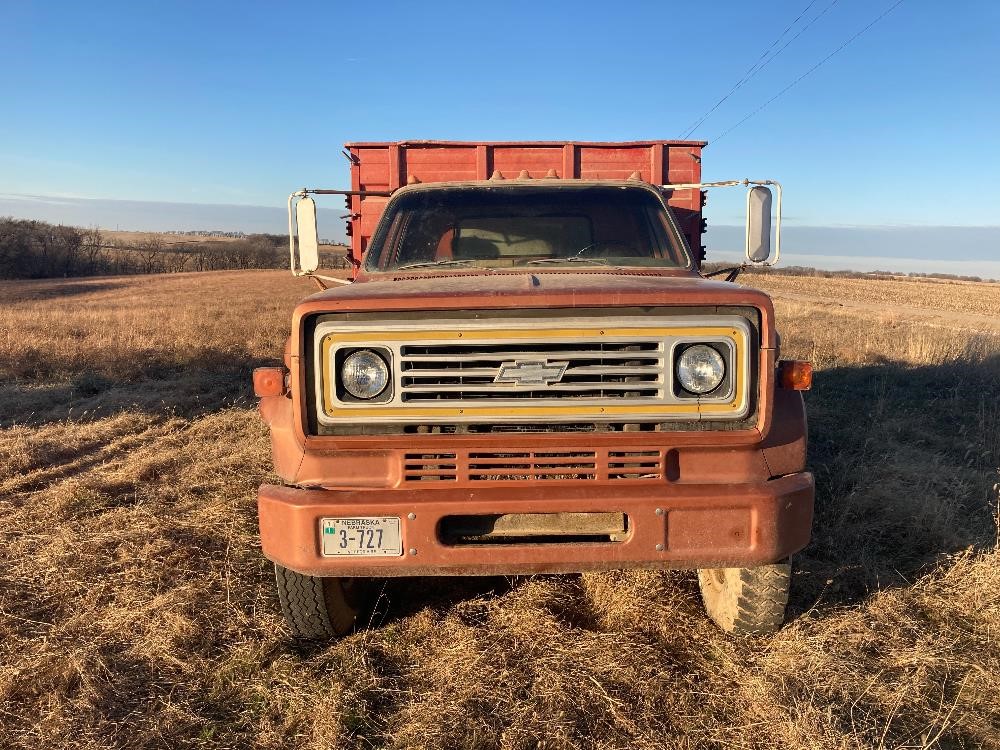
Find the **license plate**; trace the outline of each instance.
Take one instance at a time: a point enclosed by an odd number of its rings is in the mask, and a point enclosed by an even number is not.
[[[324,518],[320,520],[320,526],[323,556],[398,556],[402,554],[402,547],[399,517],[356,517],[354,518]]]

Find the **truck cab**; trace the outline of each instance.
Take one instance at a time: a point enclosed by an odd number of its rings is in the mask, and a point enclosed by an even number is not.
[[[790,556],[808,543],[813,509],[813,478],[806,470],[806,419],[801,391],[811,382],[807,363],[780,362],[772,301],[759,291],[705,278],[700,271],[700,143],[659,141],[634,144],[350,144],[352,190],[303,190],[289,199],[293,270],[316,277],[326,289],[303,300],[295,309],[283,368],[262,368],[253,374],[262,415],[271,429],[275,470],[283,483],[260,487],[258,501],[262,550],[275,565],[279,596],[292,635],[309,640],[342,636],[352,629],[374,579],[392,576],[516,575],[635,568],[695,568],[708,614],[726,631],[744,634],[770,633],[782,624],[790,579]],[[315,274],[315,194],[346,194],[353,247],[351,284]],[[759,243],[770,244],[771,201],[748,183],[748,259],[761,260]],[[657,185],[672,170],[685,180]]]

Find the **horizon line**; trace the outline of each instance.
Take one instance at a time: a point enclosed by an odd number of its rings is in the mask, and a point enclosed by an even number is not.
[[[46,202],[56,205],[69,202],[105,202],[154,205],[185,206],[208,208],[215,206],[229,208],[252,209],[285,210],[285,206],[279,203],[273,205],[241,203],[204,203],[183,201],[121,198],[100,198],[53,194],[21,193],[0,192],[0,200],[5,199],[20,200],[25,199]],[[863,224],[856,223],[840,224],[835,223],[825,224],[810,223],[804,224],[795,223],[795,219],[784,217],[784,224],[791,222],[791,228],[848,229],[877,230],[908,229],[1000,229],[1000,224],[915,224],[909,223]],[[710,227],[742,228],[741,224],[718,223],[713,222]],[[320,211],[340,209],[320,207]],[[148,231],[146,230],[118,230],[122,231]]]

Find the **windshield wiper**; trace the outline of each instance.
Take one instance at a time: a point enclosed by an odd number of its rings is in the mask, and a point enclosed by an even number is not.
[[[571,262],[586,262],[607,265],[607,260],[599,257],[581,257],[588,251],[602,244],[599,242],[593,242],[581,248],[572,255],[564,257],[557,257],[533,260],[529,262],[525,265],[550,263]]]
[[[575,256],[547,258],[528,261],[525,265],[555,263],[583,263],[603,265],[608,265],[608,261],[603,258],[580,257],[577,255],[573,255]]]
[[[464,265],[475,262],[475,259],[441,259],[443,260],[419,262],[399,266],[394,270],[402,270],[418,268],[441,266],[460,265]]]

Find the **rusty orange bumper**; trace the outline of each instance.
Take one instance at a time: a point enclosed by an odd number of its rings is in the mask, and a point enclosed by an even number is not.
[[[630,568],[748,567],[775,562],[803,548],[809,540],[813,509],[814,487],[812,474],[804,472],[760,482],[741,484],[676,484],[660,486],[540,487],[536,484],[520,488],[507,484],[484,488],[380,490],[317,490],[265,485],[260,488],[258,502],[262,549],[267,558],[299,573],[322,576],[489,575],[574,572]],[[552,513],[560,512],[624,512],[628,518],[628,533],[622,541],[614,542],[447,545],[439,537],[439,521],[449,515]],[[403,555],[389,558],[323,557],[320,553],[320,518],[332,516],[398,516],[401,520]]]

